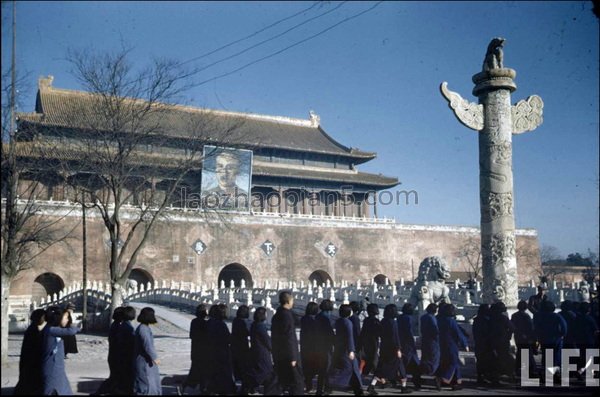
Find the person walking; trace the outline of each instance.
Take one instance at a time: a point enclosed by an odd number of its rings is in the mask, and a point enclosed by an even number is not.
[[[45,309],[35,309],[30,316],[30,324],[24,334],[21,349],[19,365],[19,379],[12,395],[39,395],[41,391],[42,380],[41,371],[42,341],[42,331],[46,325],[45,314]]]
[[[132,394],[135,376],[134,370],[136,365],[135,342],[135,330],[132,322],[136,317],[136,309],[130,306],[127,306],[122,309],[122,315],[121,322],[117,330],[116,340],[118,360],[119,360],[117,367],[118,372],[117,381],[117,388],[118,394]]]
[[[81,330],[79,327],[73,326],[67,327],[68,319],[68,311],[59,309],[61,308],[55,306],[48,308],[45,316],[47,323],[42,332],[41,377],[42,375],[42,395],[69,395],[73,394],[70,384],[65,371],[64,354],[64,336],[74,335]]]
[[[264,387],[263,395],[276,395],[281,394],[273,367],[273,362],[271,357],[272,349],[271,338],[269,337],[265,323],[266,319],[266,310],[263,306],[256,309],[253,317],[254,321],[251,326],[250,335],[251,341],[250,358],[250,366],[247,375],[248,395],[261,385]]]
[[[182,395],[186,387],[194,387],[199,386],[201,393],[206,388],[207,376],[209,365],[209,350],[210,342],[208,339],[208,332],[207,323],[208,316],[207,307],[205,304],[201,304],[196,307],[196,317],[191,322],[189,336],[191,340],[191,367],[187,376],[182,385],[178,387],[178,394]]]
[[[526,312],[528,303],[522,300],[518,302],[517,309],[519,310],[511,316],[511,321],[514,327],[514,337],[516,348],[516,364],[515,372],[517,377],[521,377],[522,369],[524,367],[528,368],[528,373],[529,377],[533,377],[536,372],[535,368],[536,364],[534,356],[535,340],[533,321],[530,315]],[[527,362],[522,361],[522,349],[526,349],[528,352]]]
[[[561,311],[558,313],[563,319],[567,325],[567,332],[564,338],[563,348],[568,349],[572,349],[576,348],[576,336],[575,338],[576,326],[575,328],[576,315],[573,309],[573,304],[571,300],[566,300],[560,303],[560,307]]]
[[[333,357],[333,351],[335,334],[331,318],[331,314],[333,310],[333,303],[328,299],[324,299],[319,306],[320,311],[315,318],[317,328],[316,335],[316,358],[317,365],[315,369],[318,377],[317,386],[317,394],[319,395],[332,393],[329,383],[329,374]]]
[[[414,334],[413,333],[413,322],[414,310],[413,305],[409,303],[405,303],[402,308],[402,315],[397,317],[399,335],[402,353],[402,358],[406,371],[412,375],[412,381],[416,390],[421,390],[421,379],[420,362],[417,351]]]
[[[494,370],[492,371],[493,377],[493,382],[497,384],[501,376],[505,375],[509,377],[511,381],[514,381],[514,376],[515,360],[510,351],[510,344],[514,330],[514,326],[507,316],[507,309],[504,303],[500,301],[492,304],[490,308],[490,345],[492,349],[493,355]]]
[[[210,372],[207,389],[209,393],[224,394],[234,394],[236,390],[233,372],[231,349],[230,345],[231,339],[231,335],[225,321],[227,317],[227,306],[224,304],[219,304],[208,313],[212,315],[208,324],[208,339],[210,342],[209,356],[210,360]]]
[[[137,318],[139,324],[135,332],[135,340],[134,349],[135,361],[133,391],[135,395],[162,395],[162,390],[159,369],[160,361],[154,346],[154,340],[152,331],[150,325],[157,323],[154,310],[149,307],[145,307],[140,312]]]
[[[317,375],[317,369],[319,365],[318,338],[318,326],[316,316],[318,313],[318,304],[315,302],[309,302],[306,307],[305,314],[301,319],[300,338],[300,351],[305,384],[305,388],[307,393],[311,391],[312,389],[313,378]]]
[[[586,350],[589,349],[598,348],[599,329],[597,323],[598,319],[597,316],[592,315],[590,302],[581,302],[579,305],[574,324],[575,328],[575,336],[576,344],[580,351],[578,363],[578,376],[581,378],[587,369],[589,364],[586,361]]]
[[[549,300],[544,300],[541,305],[540,311],[535,314],[533,320],[537,339],[543,353],[548,349],[553,349],[553,354],[552,363],[546,362],[546,353],[542,356],[543,367],[542,379],[546,380],[546,376],[551,375],[558,377],[558,373],[557,368],[561,367],[561,352],[563,344],[563,338],[567,333],[567,324],[561,316],[555,313],[555,306],[553,302]]]
[[[356,352],[356,347],[354,340],[353,324],[349,319],[353,311],[350,305],[342,304],[339,309],[339,314],[340,318],[335,322],[335,337],[334,352],[330,377],[330,384],[338,385],[344,388],[348,386],[352,388],[354,395],[363,395],[361,374],[360,374]]]
[[[117,348],[117,341],[116,341],[118,329],[122,320],[123,307],[118,307],[113,311],[112,320],[113,320],[110,326],[108,336],[108,356],[107,360],[109,369],[109,376],[100,386],[94,395],[112,394],[115,390],[117,385],[118,367],[121,360]]]
[[[430,303],[426,308],[426,313],[420,317],[421,347],[421,375],[435,375],[439,367],[440,357],[439,332],[438,324],[436,314],[438,307],[435,303]],[[439,378],[435,376],[434,377],[436,387],[439,391],[440,387]]]
[[[361,355],[360,337],[361,326],[360,315],[364,308],[361,302],[355,301],[351,301],[349,304],[352,310],[352,314],[349,319],[353,326],[353,334],[356,347],[356,354],[359,364],[362,358]]]
[[[534,315],[540,311],[542,303],[548,299],[546,292],[547,292],[547,288],[543,283],[537,287],[537,294],[530,296],[528,300],[528,308],[530,312]]]
[[[409,393],[412,391],[406,386],[407,380],[406,371],[402,359],[401,347],[400,340],[396,318],[398,313],[396,304],[388,304],[384,309],[383,319],[381,322],[382,328],[382,332],[380,348],[380,356],[377,368],[373,379],[369,388],[369,392],[373,390],[378,381],[385,385],[388,382],[394,382],[398,380],[401,382],[401,393]]]
[[[63,339],[64,339],[64,346],[65,354],[64,358],[68,360],[68,354],[70,353],[74,354],[78,353],[77,341],[75,335],[65,335]],[[66,327],[71,327],[73,320],[72,316],[75,309],[75,305],[71,303],[68,303],[65,309],[68,313],[68,321]]]
[[[491,370],[493,353],[492,352],[490,333],[490,306],[486,302],[479,305],[477,314],[473,320],[472,330],[474,342],[474,350],[476,361],[477,383],[480,384],[485,384],[486,380],[492,380]]]
[[[240,305],[236,313],[236,318],[232,321],[231,342],[231,348],[233,372],[235,381],[241,382],[243,391],[247,388],[244,383],[244,376],[247,372],[249,363],[249,355],[250,349],[249,342],[250,333],[249,310],[248,306],[244,305]]]
[[[381,338],[381,323],[378,318],[379,314],[379,308],[376,303],[372,303],[367,306],[367,317],[364,322],[359,337],[365,363],[362,372],[363,375],[368,375],[377,368],[377,362],[379,358],[379,338]]]
[[[440,349],[441,353],[440,360],[440,364],[438,372],[439,383],[450,387],[454,390],[461,389],[462,378],[460,369],[459,350],[463,346],[468,352],[468,341],[456,322],[455,318],[456,314],[454,304],[446,304],[441,307],[441,312],[438,317],[438,323],[440,339]]]
[[[278,379],[283,389],[287,389],[291,395],[304,395],[303,381],[299,366],[299,360],[298,341],[296,336],[294,316],[291,310],[293,308],[294,300],[292,294],[287,291],[282,291],[279,295],[279,303],[280,305],[272,319],[271,331],[272,339],[272,352],[275,370]]]

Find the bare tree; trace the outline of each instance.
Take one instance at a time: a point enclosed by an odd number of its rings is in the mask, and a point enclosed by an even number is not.
[[[597,281],[599,276],[600,266],[600,262],[597,254],[588,249],[588,255],[585,267],[582,271],[582,275],[583,279],[587,281],[590,285]]]
[[[65,230],[58,225],[64,216],[45,216],[40,201],[36,199],[37,194],[44,188],[38,179],[24,181],[22,177],[27,175],[38,166],[35,162],[25,161],[17,154],[17,143],[24,132],[16,128],[14,111],[18,104],[17,91],[26,89],[26,75],[19,77],[13,65],[10,69],[2,73],[2,155],[1,159],[2,181],[1,244],[1,281],[2,288],[1,319],[1,359],[3,364],[7,361],[9,323],[10,319],[8,315],[10,290],[13,283],[22,272],[32,267],[37,259],[53,245],[67,241],[73,229]]]
[[[465,240],[464,244],[460,246],[456,254],[460,261],[464,270],[468,273],[469,278],[474,280],[480,277],[482,270],[482,265],[481,246],[478,238],[471,236]]]
[[[540,250],[540,266],[536,270],[537,275],[541,283],[546,284],[555,280],[556,277],[565,273],[564,265],[563,263],[553,264],[554,261],[560,261],[561,259],[559,250],[553,246],[544,244]]]
[[[542,265],[551,261],[561,259],[560,253],[558,249],[554,246],[544,244],[540,250],[540,258]]]
[[[67,59],[73,67],[73,73],[87,92],[81,92],[72,107],[68,129],[54,126],[44,136],[41,150],[60,158],[60,166],[71,189],[70,199],[82,203],[98,213],[108,234],[111,311],[122,304],[127,280],[151,232],[158,222],[168,219],[167,208],[174,202],[182,199],[180,192],[189,187],[187,177],[199,172],[203,158],[203,148],[208,143],[228,142],[228,146],[235,146],[236,132],[242,124],[241,118],[230,117],[225,121],[209,111],[181,107],[169,104],[179,101],[187,87],[186,72],[180,69],[177,62],[162,59],[154,60],[150,66],[137,71],[128,60],[131,51],[124,49],[118,52],[98,55],[87,51],[70,52]],[[185,132],[185,136],[175,134],[174,130]]]

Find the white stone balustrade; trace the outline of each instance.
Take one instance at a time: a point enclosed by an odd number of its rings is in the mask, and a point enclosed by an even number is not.
[[[153,285],[149,282],[145,285],[140,283],[139,288],[130,288],[125,292],[124,301],[139,301],[180,307],[193,312],[199,303],[207,304],[226,303],[229,309],[229,316],[233,317],[238,307],[243,304],[248,305],[253,312],[258,305],[253,304],[258,301],[266,308],[269,321],[274,313],[273,300],[278,301],[279,290],[268,288],[252,288],[244,288],[242,282],[238,288],[225,288],[222,281],[220,289],[214,288],[199,287],[189,282],[189,290],[181,288],[187,283],[171,281],[169,289],[166,281],[162,279],[162,288],[158,288],[158,281]],[[354,286],[342,279],[338,284],[327,282],[322,286],[315,287],[316,283],[288,282],[277,281],[275,285],[291,287],[295,302],[294,309],[298,314],[303,314],[307,304],[312,301],[319,303],[326,297],[334,302],[334,307],[338,308],[340,304],[369,299],[370,303],[375,303],[381,308],[390,303],[395,303],[399,308],[408,301],[412,287],[399,280],[397,289],[396,282],[378,286],[374,283],[362,285],[359,279]],[[450,298],[462,311],[468,306],[474,308],[482,302],[482,294],[479,282],[476,282],[473,289],[466,288],[458,283],[449,284]],[[40,300],[39,307],[46,307],[82,299],[81,283],[72,283],[71,285]],[[580,292],[572,287],[579,285],[560,285],[552,283],[554,289],[548,290],[548,297],[557,305],[566,299],[577,301],[582,300]],[[110,283],[93,280],[88,291],[88,296],[102,307],[108,307],[110,300]],[[519,300],[526,300],[537,292],[536,287],[529,285],[518,288]],[[264,280],[264,287],[272,286],[272,281]],[[31,307],[38,307],[38,302],[31,302]]]

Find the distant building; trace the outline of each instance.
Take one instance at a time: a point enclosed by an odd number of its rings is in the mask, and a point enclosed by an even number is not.
[[[552,260],[541,264],[543,272],[548,276],[548,282],[555,281],[558,283],[575,283],[583,280],[584,275],[595,275],[595,280],[598,281],[598,275],[599,269],[597,264],[588,266],[582,265],[575,265],[564,260]]]

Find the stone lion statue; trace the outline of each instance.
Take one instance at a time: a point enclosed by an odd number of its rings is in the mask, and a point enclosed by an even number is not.
[[[138,287],[138,283],[137,281],[132,279],[128,279],[125,283],[125,289],[126,291],[130,289],[134,290]]]
[[[579,295],[580,302],[590,302],[590,287],[587,281],[583,280],[580,285],[580,287],[578,291]]]
[[[442,301],[450,304],[449,293],[449,288],[445,285],[445,281],[450,278],[450,271],[448,266],[442,258],[435,256],[424,258],[419,267],[419,272],[415,284],[412,289],[409,301],[416,307],[422,308],[426,307],[429,303],[438,303]]]
[[[484,71],[488,71],[494,69],[503,68],[503,50],[502,50],[505,40],[506,39],[498,37],[492,39],[488,46],[482,69]]]

